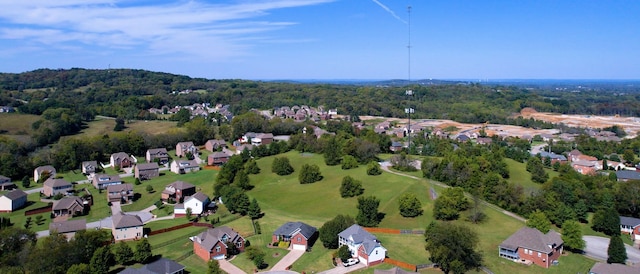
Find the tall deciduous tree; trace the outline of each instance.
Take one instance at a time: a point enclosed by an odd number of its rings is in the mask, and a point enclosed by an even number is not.
[[[399,200],[399,208],[400,214],[404,217],[415,217],[420,215],[423,213],[422,206],[421,202],[418,200],[417,196],[413,193],[403,193]]]
[[[571,250],[583,250],[585,246],[585,242],[582,238],[582,231],[579,222],[572,220],[567,220],[562,226],[562,239],[564,243],[565,247]]]
[[[370,161],[368,165],[367,163],[367,174],[369,175],[376,176],[382,174],[382,171],[379,163],[375,161]]]
[[[350,216],[346,215],[337,215],[337,216],[323,224],[323,225],[319,230],[319,239],[323,244],[324,248],[333,249],[338,248],[338,234],[349,227],[355,223],[354,219]]]
[[[357,217],[356,215],[356,220],[359,225],[367,227],[375,227],[381,222],[380,213],[378,210],[380,200],[373,196],[366,197],[358,197],[358,203],[357,207],[359,211]]]
[[[134,255],[136,261],[143,264],[147,263],[151,259],[153,255],[152,254],[151,246],[147,239],[143,238],[142,240],[138,241],[136,245],[136,249]]]
[[[596,231],[602,232],[609,236],[618,235],[620,234],[620,219],[618,213],[615,209],[611,208],[606,208],[604,209],[600,209],[595,212],[593,216],[592,223],[592,228]]]
[[[467,199],[464,195],[464,190],[459,187],[445,188],[440,195],[434,203],[434,217],[439,220],[453,220],[459,218],[459,212],[468,209],[469,203]]]
[[[607,251],[608,256],[607,263],[614,263],[625,264],[627,259],[627,255],[623,240],[621,239],[620,235],[615,235],[611,237],[609,245]]]
[[[358,160],[354,157],[350,155],[346,155],[342,157],[341,164],[341,168],[345,170],[356,168],[359,166]]]
[[[342,181],[340,189],[340,193],[341,197],[345,198],[350,197],[354,197],[360,195],[364,192],[364,187],[363,189],[362,184],[360,181],[356,180],[350,176],[345,176]]]
[[[465,226],[453,223],[438,223],[432,222],[425,231],[426,243],[425,249],[429,252],[431,261],[440,265],[441,270],[445,273],[453,272],[454,273],[464,273],[472,269],[480,267],[482,263],[482,255],[476,250],[479,240],[476,232]]]
[[[326,144],[325,144],[323,153],[325,164],[329,166],[333,166],[339,164],[340,164],[341,157],[340,152],[340,148],[337,141],[335,136],[331,136],[333,137],[329,137],[329,139]]]
[[[123,265],[125,265],[129,263],[133,258],[134,253],[130,246],[123,241],[122,241],[115,245],[114,251],[114,255],[116,263]]]
[[[299,180],[300,184],[308,184],[316,182],[322,180],[323,176],[321,174],[318,166],[314,164],[308,165],[310,164],[303,164],[302,168],[301,168],[299,176]]]
[[[538,229],[540,231],[545,234],[551,229],[551,223],[547,217],[544,212],[537,210],[536,211],[530,214],[529,218],[526,223],[527,226],[530,227]]]
[[[89,267],[92,273],[108,273],[108,271],[113,262],[113,254],[111,253],[110,246],[104,246],[99,248],[94,252],[90,262]]]
[[[544,169],[544,167],[542,161],[537,157],[531,157],[527,162],[526,168],[531,174],[531,180],[537,183],[543,183],[548,180],[549,176]]]
[[[272,172],[277,174],[281,176],[288,175],[294,172],[294,168],[291,165],[288,158],[286,157],[275,157],[272,164]]]

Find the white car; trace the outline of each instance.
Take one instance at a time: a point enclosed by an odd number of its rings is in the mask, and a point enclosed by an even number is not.
[[[347,267],[350,266],[354,265],[359,263],[359,260],[354,258],[351,258],[349,259],[345,262],[343,262],[343,266]]]

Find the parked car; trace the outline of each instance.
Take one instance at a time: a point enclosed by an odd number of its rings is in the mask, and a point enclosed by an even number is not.
[[[343,262],[343,266],[347,267],[350,266],[354,265],[359,263],[359,260],[354,258],[351,258],[349,259],[345,262]]]

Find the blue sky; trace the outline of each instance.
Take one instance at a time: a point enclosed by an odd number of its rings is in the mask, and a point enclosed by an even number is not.
[[[640,79],[640,0],[538,0],[534,1],[440,0],[195,0],[187,1],[143,0],[0,0],[0,72],[21,72],[41,68],[132,68],[166,72],[216,79],[426,79]],[[407,6],[412,6],[409,31]],[[411,58],[408,57],[409,32],[411,35]]]

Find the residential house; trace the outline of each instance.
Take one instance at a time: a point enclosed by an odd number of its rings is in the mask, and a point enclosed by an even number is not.
[[[274,231],[272,237],[272,242],[274,243],[282,241],[286,242],[290,242],[291,248],[295,250],[308,250],[312,245],[317,238],[317,228],[301,222],[287,222]]]
[[[154,162],[152,163],[136,164],[134,171],[135,178],[137,178],[141,180],[148,180],[159,176],[159,167],[157,163]]]
[[[117,153],[111,154],[110,159],[110,165],[114,168],[127,168],[133,166],[134,162],[134,160],[127,153],[123,152],[119,152]]]
[[[66,236],[67,240],[73,239],[77,231],[86,230],[86,219],[76,219],[74,220],[70,220],[59,222],[53,222],[49,224],[49,229],[50,233],[56,232],[62,234]]]
[[[550,152],[549,152],[542,151],[538,153],[542,159],[549,158],[552,164],[553,164],[557,162],[561,164],[567,162],[567,158],[563,155],[557,154]]]
[[[59,179],[49,178],[44,182],[43,187],[43,191],[44,196],[49,197],[55,196],[55,195],[59,194],[63,194],[65,195],[69,193],[69,192],[73,192],[73,185],[69,182],[63,179]]]
[[[251,144],[254,145],[267,145],[273,142],[273,137],[274,137],[272,133],[260,133],[255,136],[256,137],[251,138]]]
[[[225,259],[227,256],[227,252],[231,245],[235,246],[236,249],[241,252],[245,250],[245,239],[232,229],[226,226],[222,226],[204,231],[196,236],[192,237],[194,253],[201,258],[206,261],[213,259],[218,260]]]
[[[492,144],[492,139],[488,137],[478,137],[476,140],[477,144],[484,145],[488,145]]]
[[[118,212],[112,216],[113,225],[112,226],[112,234],[115,241],[131,240],[135,240],[140,239],[143,235],[143,223],[139,216],[135,215],[129,215],[122,212]]]
[[[56,175],[56,170],[53,166],[49,165],[45,165],[47,166],[40,166],[34,169],[34,181],[37,182],[41,179],[43,181],[50,177],[55,177]]]
[[[95,188],[100,190],[105,189],[110,185],[115,185],[122,184],[122,180],[119,175],[118,175],[96,174],[93,179],[92,182]]]
[[[114,202],[131,203],[133,200],[135,194],[133,188],[133,184],[119,184],[117,185],[113,185],[107,186],[107,198],[109,202]]]
[[[338,234],[339,246],[347,245],[353,257],[359,259],[361,263],[370,266],[382,263],[385,259],[387,250],[384,248],[375,236],[368,232],[358,225],[354,224]]]
[[[553,262],[558,260],[563,250],[563,242],[560,234],[552,230],[545,234],[534,228],[527,227],[523,227],[508,238],[499,245],[499,256],[517,262],[531,262],[544,268],[551,266]]]
[[[627,167],[622,163],[614,161],[608,160],[606,162],[606,167],[604,167],[603,161],[599,161],[599,163],[602,167],[603,165],[603,169],[607,169],[619,171],[619,170],[623,170]]]
[[[596,262],[594,266],[590,270],[587,274],[636,274],[640,273],[640,267],[614,263],[610,264],[601,262]]]
[[[131,267],[129,267],[118,273],[121,274],[181,274],[185,273],[185,266],[182,265],[172,260],[165,258],[160,258],[160,259],[145,265],[138,269]]]
[[[622,234],[628,234],[632,240],[640,240],[640,219],[637,218],[620,216],[620,229]]]
[[[389,149],[393,152],[397,152],[402,150],[403,148],[403,144],[401,142],[397,142],[393,141]]]
[[[243,143],[251,143],[252,139],[256,137],[259,134],[257,133],[251,132],[247,132],[240,138],[240,142]]]
[[[189,141],[187,142],[180,142],[176,144],[176,156],[181,157],[186,157],[188,152],[195,156],[198,152],[196,147],[195,147],[193,142]]]
[[[97,161],[83,161],[81,165],[81,169],[83,174],[88,175],[95,173],[98,169],[97,167],[98,167]]]
[[[472,139],[468,136],[464,134],[460,134],[455,137],[455,139],[456,141],[461,142],[467,142],[471,140]]]
[[[236,154],[241,154],[245,149],[249,151],[252,151],[254,148],[254,146],[250,144],[244,144],[236,146]],[[226,161],[225,162],[226,164]]]
[[[170,170],[175,173],[178,174],[183,174],[188,173],[195,172],[200,170],[200,166],[198,164],[196,160],[175,160],[171,163],[170,168]]]
[[[417,274],[420,272],[407,271],[401,268],[397,267],[393,267],[393,268],[387,270],[377,269],[374,270],[374,274]]]
[[[575,149],[568,153],[568,157],[571,162],[582,160],[585,161],[596,161],[599,160],[595,157],[587,155],[582,154],[579,150]]]
[[[172,200],[181,203],[183,202],[185,197],[193,195],[197,192],[195,186],[189,183],[181,181],[177,181],[167,185],[161,194],[161,199],[164,201]]]
[[[640,180],[640,173],[639,171],[627,170],[619,170],[615,172],[617,179],[618,182],[626,182],[632,180]]]
[[[85,208],[84,201],[80,197],[74,196],[68,196],[70,197],[65,197],[59,200],[54,202],[52,209],[53,216],[62,216],[66,215],[70,216],[81,215],[84,213]]]
[[[15,189],[18,187],[11,181],[11,178],[0,175],[0,191],[5,191]]]
[[[593,161],[577,160],[572,162],[571,161],[571,165],[574,170],[584,175],[593,175],[598,170],[597,165]]]
[[[167,148],[156,148],[152,149],[148,149],[146,152],[146,161],[149,163],[156,162],[161,165],[168,163],[169,159],[169,155],[166,149]]]
[[[174,205],[174,217],[181,217],[186,216],[187,208],[191,208],[191,214],[195,215],[199,215],[205,212],[205,210],[210,201],[209,197],[205,194],[201,192],[194,193],[195,194],[185,198],[183,203]]]
[[[225,140],[219,139],[211,139],[213,140],[208,140],[205,144],[205,149],[209,151],[214,152],[221,148],[223,148],[227,147]]]
[[[225,164],[229,159],[231,156],[225,152],[220,152],[216,151],[211,154],[208,155],[207,162],[208,165],[213,165],[217,166]]]
[[[24,206],[27,202],[27,193],[19,189],[15,189],[1,196],[0,197],[0,212],[11,212],[16,210]]]

